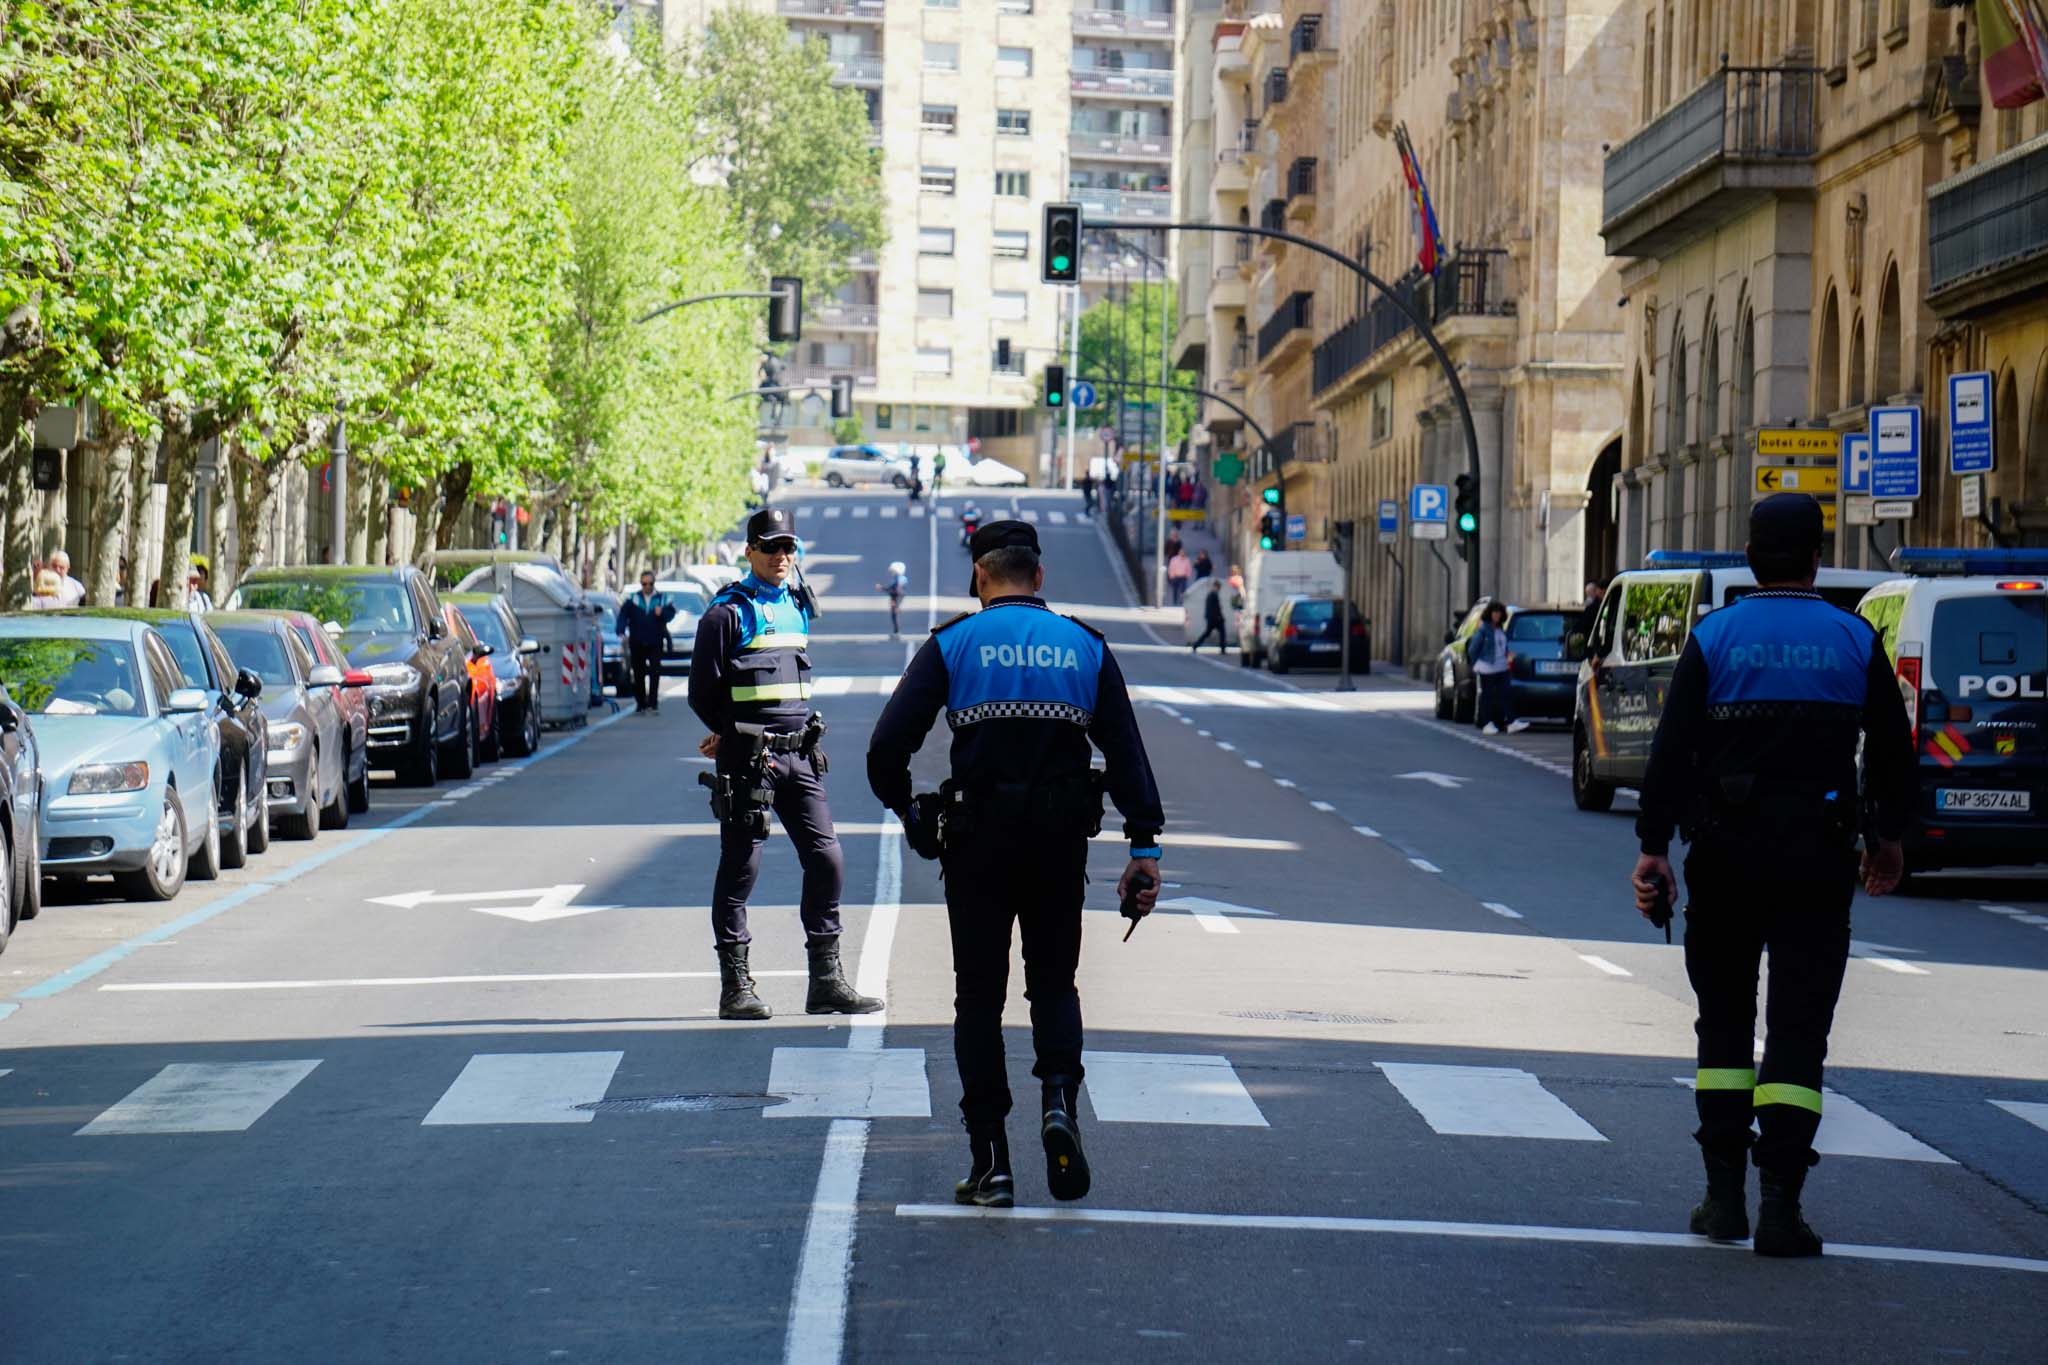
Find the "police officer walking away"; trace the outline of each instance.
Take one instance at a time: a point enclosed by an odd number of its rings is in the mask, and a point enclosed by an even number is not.
[[[1150,912],[1157,897],[1162,806],[1120,669],[1100,633],[1049,610],[1038,594],[1044,577],[1035,527],[1006,519],[982,526],[971,539],[972,587],[983,609],[940,625],[915,655],[878,722],[868,753],[869,783],[882,802],[902,818],[913,849],[942,861],[956,976],[955,1049],[973,1166],[955,1190],[956,1201],[1008,1208],[1015,1198],[1004,1124],[1011,1105],[1001,1030],[1013,919],[1020,929],[1042,1106],[1041,1133],[1051,1194],[1062,1201],[1084,1197],[1091,1180],[1077,1125],[1077,1091],[1083,1078],[1081,1013],[1074,981],[1080,950],[1088,842],[1099,826],[1103,787],[1124,817],[1131,858],[1117,885],[1136,917]],[[951,777],[938,794],[913,798],[909,764],[942,709],[952,733]],[[1101,786],[1090,768],[1090,741],[1107,760]]]
[[[825,756],[818,746],[824,723],[807,706],[812,688],[807,636],[814,611],[807,590],[791,581],[799,542],[788,510],[770,506],[748,520],[745,552],[751,572],[719,592],[698,624],[688,691],[690,707],[711,731],[698,750],[714,760],[713,808],[720,820],[720,858],[713,890],[713,928],[721,975],[720,1018],[766,1020],[772,1012],[756,993],[748,967],[750,941],[745,905],[755,884],[767,831],[766,810],[771,807],[797,849],[804,875],[800,909],[809,958],[808,1013],[867,1013],[882,1009],[882,1000],[857,994],[842,975],[839,947],[843,860],[824,789]]]
[[[1674,888],[1667,849],[1675,825],[1689,842],[1684,960],[1698,1000],[1696,1101],[1708,1192],[1690,1218],[1693,1233],[1736,1242],[1750,1235],[1743,1183],[1753,1141],[1761,1193],[1753,1250],[1765,1256],[1818,1256],[1823,1243],[1801,1217],[1800,1198],[1821,1116],[1823,1059],[1849,951],[1850,909],[1859,873],[1855,842],[1863,828],[1862,883],[1872,896],[1892,891],[1903,873],[1903,832],[1913,794],[1914,756],[1909,725],[1885,650],[1867,621],[1827,603],[1813,591],[1824,536],[1821,507],[1805,494],[1778,494],[1754,505],[1746,551],[1760,590],[1701,619],[1676,664],[1641,793],[1634,889],[1638,908],[1655,917],[1661,891]],[[1770,963],[1764,1056],[1752,1070],[1759,961],[1767,949]],[[1857,798],[1858,732],[1863,736],[1863,801]]]
[[[656,577],[651,570],[642,570],[638,593],[627,597],[619,605],[616,615],[618,635],[626,639],[637,713],[658,712],[663,658],[668,624],[676,617],[677,609],[655,590]]]

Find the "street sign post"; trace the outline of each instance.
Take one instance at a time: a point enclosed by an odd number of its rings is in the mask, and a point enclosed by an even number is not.
[[[1780,465],[1760,465],[1755,470],[1755,491],[1766,495],[1779,492],[1804,492],[1815,495],[1835,493],[1839,483],[1839,469],[1825,466],[1803,467]]]
[[[1912,518],[1915,503],[1911,500],[1888,501],[1880,500],[1873,503],[1873,514],[1876,520],[1906,520]]]
[[[1383,544],[1395,543],[1398,539],[1400,520],[1400,509],[1397,501],[1390,499],[1379,501],[1378,508],[1377,529],[1379,542]]]
[[[1957,476],[1989,472],[1996,466],[1990,398],[1993,375],[1985,372],[1969,372],[1950,376],[1948,384],[1949,409],[1948,413],[1949,467],[1951,473]]]
[[[1982,495],[1983,477],[1977,474],[1969,474],[1961,478],[1959,485],[1959,508],[1961,516],[1968,521],[1978,520],[1982,515]]]
[[[1285,521],[1285,536],[1289,542],[1307,539],[1307,519],[1305,514],[1289,514]]]
[[[1841,445],[1840,486],[1844,493],[1867,495],[1870,491],[1871,453],[1871,438],[1867,432],[1844,434]]]
[[[1872,444],[1871,493],[1880,502],[1917,500],[1921,495],[1921,462],[1922,413],[1918,406],[1876,407],[1869,413]],[[1881,518],[1887,515],[1881,508],[1878,514]]]
[[[1450,502],[1448,486],[1418,484],[1411,487],[1409,502],[1410,536],[1416,539],[1432,540],[1447,539]]]
[[[1072,406],[1077,409],[1086,409],[1092,407],[1097,399],[1097,392],[1094,385],[1084,380],[1076,380],[1071,386],[1070,391]]]

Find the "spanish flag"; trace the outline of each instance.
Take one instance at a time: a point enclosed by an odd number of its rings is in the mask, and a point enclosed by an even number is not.
[[[2048,24],[2043,23],[2038,0],[1976,0],[1984,82],[1995,108],[2013,109],[2041,99],[2048,90]]]
[[[1437,221],[1421,167],[1404,123],[1396,126],[1394,136],[1405,182],[1413,203],[1412,217],[1417,237],[1417,259],[1420,270],[1433,277],[1440,267],[1441,239]]]

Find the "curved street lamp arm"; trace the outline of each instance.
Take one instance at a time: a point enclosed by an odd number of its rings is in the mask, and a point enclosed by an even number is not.
[[[690,297],[670,303],[652,311],[637,319],[636,323],[644,324],[679,308],[710,301],[737,299],[772,299],[782,297],[775,291],[726,291]]]
[[[1165,385],[1166,391],[1192,394],[1210,399],[1228,408],[1242,418],[1259,437],[1262,449],[1270,450],[1272,443],[1266,432],[1246,410],[1228,398],[1199,386]],[[1080,381],[1103,387],[1149,389],[1157,389],[1163,386],[1141,380],[1127,381],[1108,379],[1087,379]]]

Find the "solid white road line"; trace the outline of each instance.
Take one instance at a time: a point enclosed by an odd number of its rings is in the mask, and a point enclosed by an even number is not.
[[[1224,915],[1212,909],[1189,906],[1188,912],[1203,930],[1216,934],[1236,935],[1241,931]]]
[[[319,1059],[259,1062],[170,1064],[78,1131],[79,1136],[157,1133],[244,1132],[318,1066]]]
[[[588,1123],[595,1118],[595,1110],[577,1107],[602,1101],[623,1055],[621,1051],[474,1055],[425,1117],[421,1126]]]
[[[2048,1103],[2017,1101],[1993,1100],[1991,1103],[2042,1130],[2048,1133]]]
[[[574,982],[663,981],[718,978],[717,971],[652,971],[644,972],[452,975],[412,977],[122,983],[101,985],[97,990],[109,993],[276,991],[364,987],[467,985]],[[753,970],[753,977],[807,977],[804,969],[790,970]]]
[[[1526,1071],[1510,1068],[1424,1064],[1377,1063],[1380,1070],[1433,1130],[1440,1134],[1605,1142],[1606,1138]]]
[[[1495,902],[1482,902],[1483,906],[1494,913],[1508,919],[1522,919],[1523,915],[1503,903]]]
[[[1648,1248],[1717,1253],[1746,1250],[1744,1243],[1716,1243],[1695,1235],[1615,1229],[1292,1215],[1223,1214],[1065,1207],[1023,1207],[1001,1210],[955,1205],[898,1204],[895,1214],[905,1218],[1069,1223],[1424,1236]],[[1977,1253],[1828,1242],[1829,1258],[2001,1270],[2048,1275],[2048,1261]]]
[[[1441,874],[1441,868],[1426,859],[1418,857],[1411,857],[1407,860],[1419,870],[1431,874]]]
[[[1851,1099],[1827,1087],[1823,1088],[1823,1114],[1812,1146],[1821,1155],[1910,1161],[1931,1164],[1954,1164],[1953,1160]],[[1678,1082],[1692,1089],[1694,1078],[1678,1077]]]
[[[774,1051],[767,1090],[769,1094],[786,1096],[788,1102],[762,1111],[769,1118],[816,1118],[931,1117],[931,1105],[923,1049],[777,1047]]]
[[[1099,1121],[1263,1127],[1268,1123],[1226,1058],[1215,1055],[1084,1051],[1085,1089]]]
[[[1600,956],[1588,954],[1578,954],[1580,959],[1603,973],[1620,977],[1626,977],[1633,976],[1631,972]]]
[[[1172,835],[1172,843],[1177,848],[1208,848],[1270,852],[1300,852],[1303,845],[1293,841],[1237,836],[1202,834],[1186,834],[1177,832]],[[1126,841],[1123,834],[1105,831],[1095,836],[1098,842],[1122,844]]]

